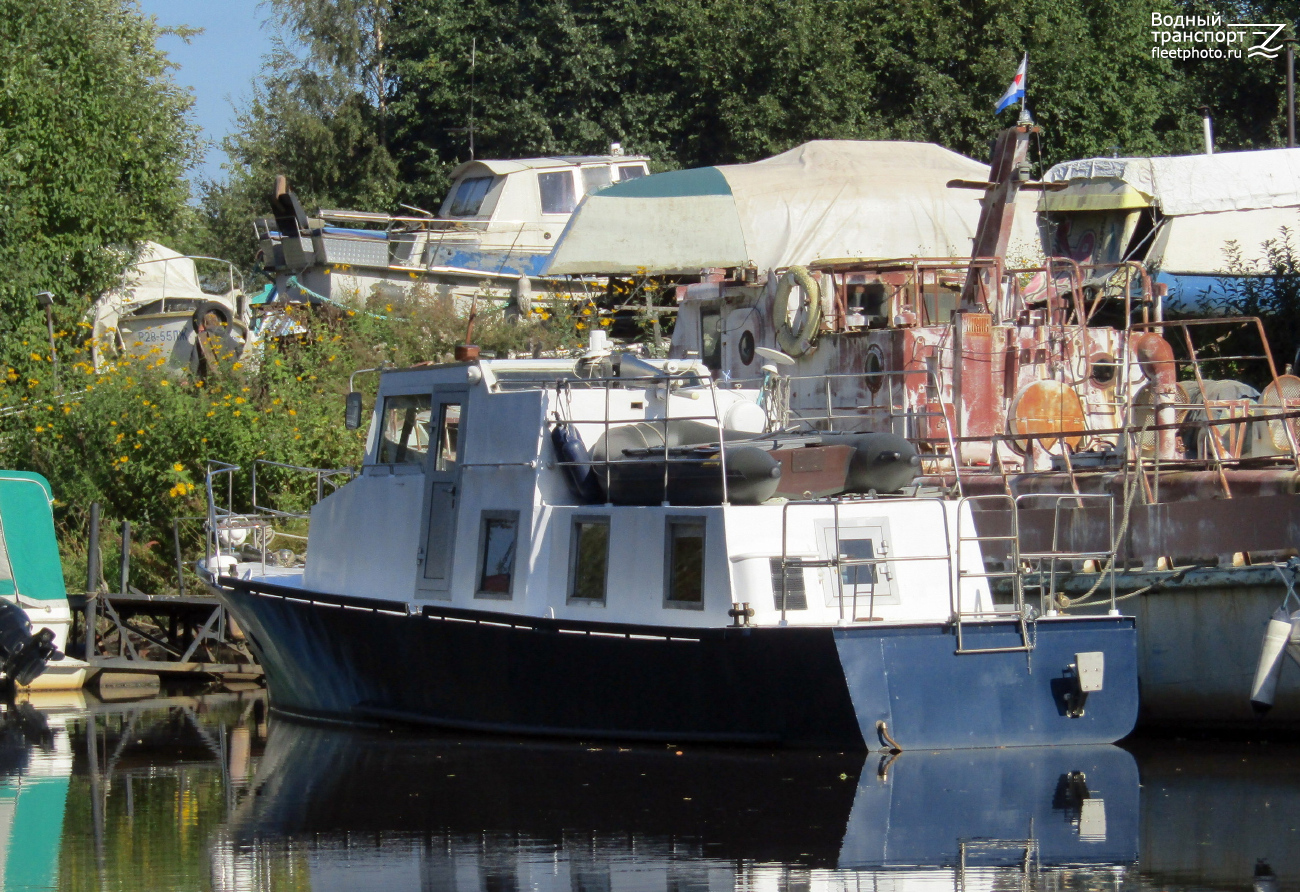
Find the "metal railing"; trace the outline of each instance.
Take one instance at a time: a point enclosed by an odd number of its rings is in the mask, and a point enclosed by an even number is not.
[[[1114,559],[1118,546],[1115,535],[1114,497],[1109,493],[1026,493],[1015,497],[1016,515],[1027,504],[1037,501],[1050,502],[1053,512],[1051,544],[1048,551],[1024,551],[1017,542],[1019,560],[1037,565],[1037,581],[1030,586],[1040,589],[1040,612],[1052,616],[1058,611],[1055,601],[1058,564],[1064,561],[1108,561],[1110,568],[1110,611],[1116,611]],[[1061,547],[1062,525],[1062,512],[1068,502],[1076,503],[1067,510],[1086,511],[1089,504],[1098,504],[1104,507],[1107,520],[1106,548],[1065,550]],[[1045,577],[1043,569],[1044,562],[1049,566]]]
[[[344,483],[356,476],[356,470],[351,467],[336,469],[326,469],[294,465],[263,459],[255,459],[251,467],[251,507],[253,511],[276,517],[289,518],[307,518],[311,514],[288,512],[258,504],[258,465],[272,467],[314,475],[315,479],[315,502],[321,501],[325,497],[324,487],[327,482],[337,490],[342,484],[335,479],[346,474],[347,478]]]

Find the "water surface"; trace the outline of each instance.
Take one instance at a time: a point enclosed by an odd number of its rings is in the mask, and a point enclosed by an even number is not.
[[[268,716],[262,692],[248,691],[105,703],[80,694],[52,695],[5,705],[0,733],[0,865],[5,889],[116,890],[454,890],[460,892],[776,892],[928,890],[1149,890],[1217,889],[1300,890],[1300,747],[1282,744],[1140,739],[1119,747],[1072,747],[885,754],[799,753],[434,736],[425,733],[306,724]]]

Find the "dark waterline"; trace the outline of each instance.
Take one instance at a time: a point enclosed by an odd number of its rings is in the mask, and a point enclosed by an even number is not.
[[[0,742],[0,861],[5,889],[118,890],[472,890],[476,892],[803,892],[856,890],[1128,890],[1213,889],[1300,890],[1300,745],[1142,738],[1117,747],[1074,747],[870,755],[556,743],[302,724],[267,715],[263,693],[250,691],[105,703],[77,694],[46,695],[6,706]]]

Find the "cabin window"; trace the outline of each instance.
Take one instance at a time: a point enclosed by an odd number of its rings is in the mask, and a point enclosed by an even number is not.
[[[585,194],[595,193],[612,184],[611,171],[608,167],[588,167],[581,170]]]
[[[461,413],[461,405],[457,403],[443,403],[441,409],[438,431],[438,441],[435,470],[442,472],[454,470],[458,460],[458,444]]]
[[[429,395],[413,395],[391,396],[385,399],[380,445],[377,460],[379,464],[423,464],[428,450],[430,410],[431,399]]]
[[[492,176],[466,178],[461,181],[456,188],[449,212],[449,216],[472,216],[477,215],[494,179]]]
[[[623,165],[618,168],[620,182],[642,177],[646,175],[646,170],[644,166],[638,165]]]
[[[610,519],[606,517],[582,517],[574,519],[571,540],[569,601],[604,604],[606,598],[610,533]]]
[[[519,519],[519,513],[515,511],[484,511],[482,515],[479,550],[480,555],[476,597],[511,598]]]
[[[667,523],[666,550],[666,606],[694,609],[703,609],[705,522],[704,518],[670,518]]]
[[[543,214],[571,214],[576,205],[576,200],[573,176],[570,170],[556,172],[540,173],[538,177],[542,209]]]
[[[882,518],[855,518],[842,520],[837,531],[834,521],[814,521],[822,546],[818,554],[825,561],[837,556],[839,563],[838,581],[833,567],[822,571],[827,606],[836,606],[842,592],[846,610],[856,610],[855,617],[879,615],[875,609],[882,605],[898,605],[900,601],[895,586],[891,565],[884,560],[890,553],[888,521]]]

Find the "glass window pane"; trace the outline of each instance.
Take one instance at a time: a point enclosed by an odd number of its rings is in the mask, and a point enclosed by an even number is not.
[[[451,207],[449,212],[451,216],[472,216],[478,214],[483,201],[490,188],[494,178],[490,176],[484,177],[475,177],[463,180],[457,186]]]
[[[435,470],[440,471],[449,471],[454,469],[457,462],[459,426],[460,426],[461,408],[460,404],[450,403],[444,403],[441,408],[439,427],[438,449]]]
[[[576,205],[574,181],[570,169],[556,172],[542,173],[538,175],[542,212],[548,214],[571,213]]]
[[[592,521],[575,521],[570,598],[604,602],[606,595],[609,537],[609,521]]]
[[[704,523],[700,521],[669,521],[668,601],[703,604]]]
[[[872,586],[877,582],[876,564],[841,565],[841,575],[845,596],[860,595],[870,595]],[[872,540],[867,538],[841,538],[840,545],[842,560],[868,560],[876,558]]]
[[[510,594],[516,541],[517,518],[485,517],[483,521],[483,535],[482,558],[478,588],[478,592]]]
[[[618,168],[620,181],[625,181],[641,177],[646,175],[646,169],[640,165],[625,165]]]
[[[422,464],[427,453],[429,439],[430,395],[405,395],[385,398],[383,421],[378,459],[379,464]]]
[[[585,194],[594,193],[610,185],[612,181],[610,168],[606,167],[592,167],[581,169]]]

